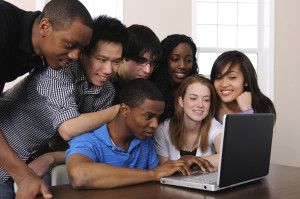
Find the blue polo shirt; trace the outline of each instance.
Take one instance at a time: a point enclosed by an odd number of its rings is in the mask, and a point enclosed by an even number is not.
[[[103,163],[115,166],[131,168],[144,169],[152,169],[158,164],[158,160],[153,143],[151,138],[145,139],[147,140],[142,140],[135,138],[132,140],[128,151],[116,146],[112,143],[111,138],[108,132],[107,126],[106,124],[101,127],[97,129],[90,133],[86,133],[81,135],[74,138],[68,142],[70,147],[66,152],[66,157],[67,159],[70,155],[79,153],[84,155],[90,158],[95,162],[99,163]]]

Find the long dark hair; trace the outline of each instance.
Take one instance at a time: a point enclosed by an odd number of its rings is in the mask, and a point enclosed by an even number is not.
[[[160,116],[159,121],[160,123],[174,114],[174,94],[173,94],[171,86],[168,81],[168,75],[167,71],[168,67],[168,59],[174,48],[178,46],[181,43],[187,43],[191,47],[193,54],[193,63],[191,71],[189,75],[190,76],[191,75],[198,74],[198,66],[196,58],[196,53],[197,49],[195,44],[192,39],[192,38],[185,35],[175,34],[167,36],[165,39],[164,38],[161,42],[161,57],[159,66],[155,69],[150,77],[150,80],[160,89],[164,96],[166,104],[165,105],[164,113]]]
[[[276,117],[276,111],[273,103],[268,97],[263,94],[259,88],[257,79],[257,75],[255,70],[251,62],[247,56],[241,52],[237,51],[227,51],[220,55],[216,60],[213,65],[211,72],[210,78],[213,85],[216,77],[218,76],[225,67],[227,65],[230,63],[230,68],[233,66],[238,65],[243,74],[245,83],[248,85],[244,87],[244,91],[248,91],[251,92],[252,98],[252,107],[255,113],[274,113]],[[217,95],[218,101],[220,101],[219,97]]]

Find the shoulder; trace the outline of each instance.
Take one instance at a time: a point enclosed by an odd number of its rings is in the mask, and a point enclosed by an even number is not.
[[[214,118],[213,117],[211,121],[211,125],[210,132],[222,133],[220,132],[222,132],[222,128],[223,128],[222,124],[221,124]]]
[[[170,119],[169,118],[167,119],[161,123],[159,125],[157,129],[157,130],[164,131],[168,132],[170,123]]]
[[[23,13],[27,12],[23,10],[8,2],[4,1],[0,1],[0,10],[1,10],[0,14],[5,15],[15,15],[19,13],[17,12],[23,12]]]

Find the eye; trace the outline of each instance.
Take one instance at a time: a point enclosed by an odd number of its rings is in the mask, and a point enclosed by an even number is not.
[[[96,58],[99,62],[103,63],[106,62],[106,59],[102,58]]]
[[[197,99],[194,97],[190,97],[191,100],[195,101]]]
[[[210,102],[210,99],[208,98],[203,100],[205,101],[203,102]]]
[[[188,59],[184,61],[187,63],[191,63],[192,61],[192,59]]]
[[[67,43],[67,47],[71,49],[76,48],[76,44],[68,42]]]
[[[121,60],[115,60],[111,62],[115,65],[120,65],[121,64]]]
[[[149,120],[153,118],[153,115],[145,115],[146,120]]]
[[[142,65],[146,64],[146,61],[141,60],[137,60],[136,62],[138,65]]]
[[[171,61],[174,62],[178,62],[179,59],[177,58],[171,58]]]
[[[217,76],[216,75],[215,80],[219,80],[222,79],[222,76]]]
[[[235,79],[237,77],[233,76],[230,76],[229,79]]]

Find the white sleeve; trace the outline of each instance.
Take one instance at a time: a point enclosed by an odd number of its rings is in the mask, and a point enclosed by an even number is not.
[[[156,130],[154,134],[153,143],[154,144],[157,155],[163,156],[169,158],[170,154],[169,144],[169,140],[166,136],[170,135],[168,134],[169,126],[169,122],[165,121],[166,122],[161,123],[157,129]]]
[[[222,134],[222,126],[223,128],[222,124],[220,124],[214,117],[211,122],[211,127],[209,133],[209,142],[210,146],[213,146],[214,138],[215,140],[216,136],[220,134],[221,132]]]

